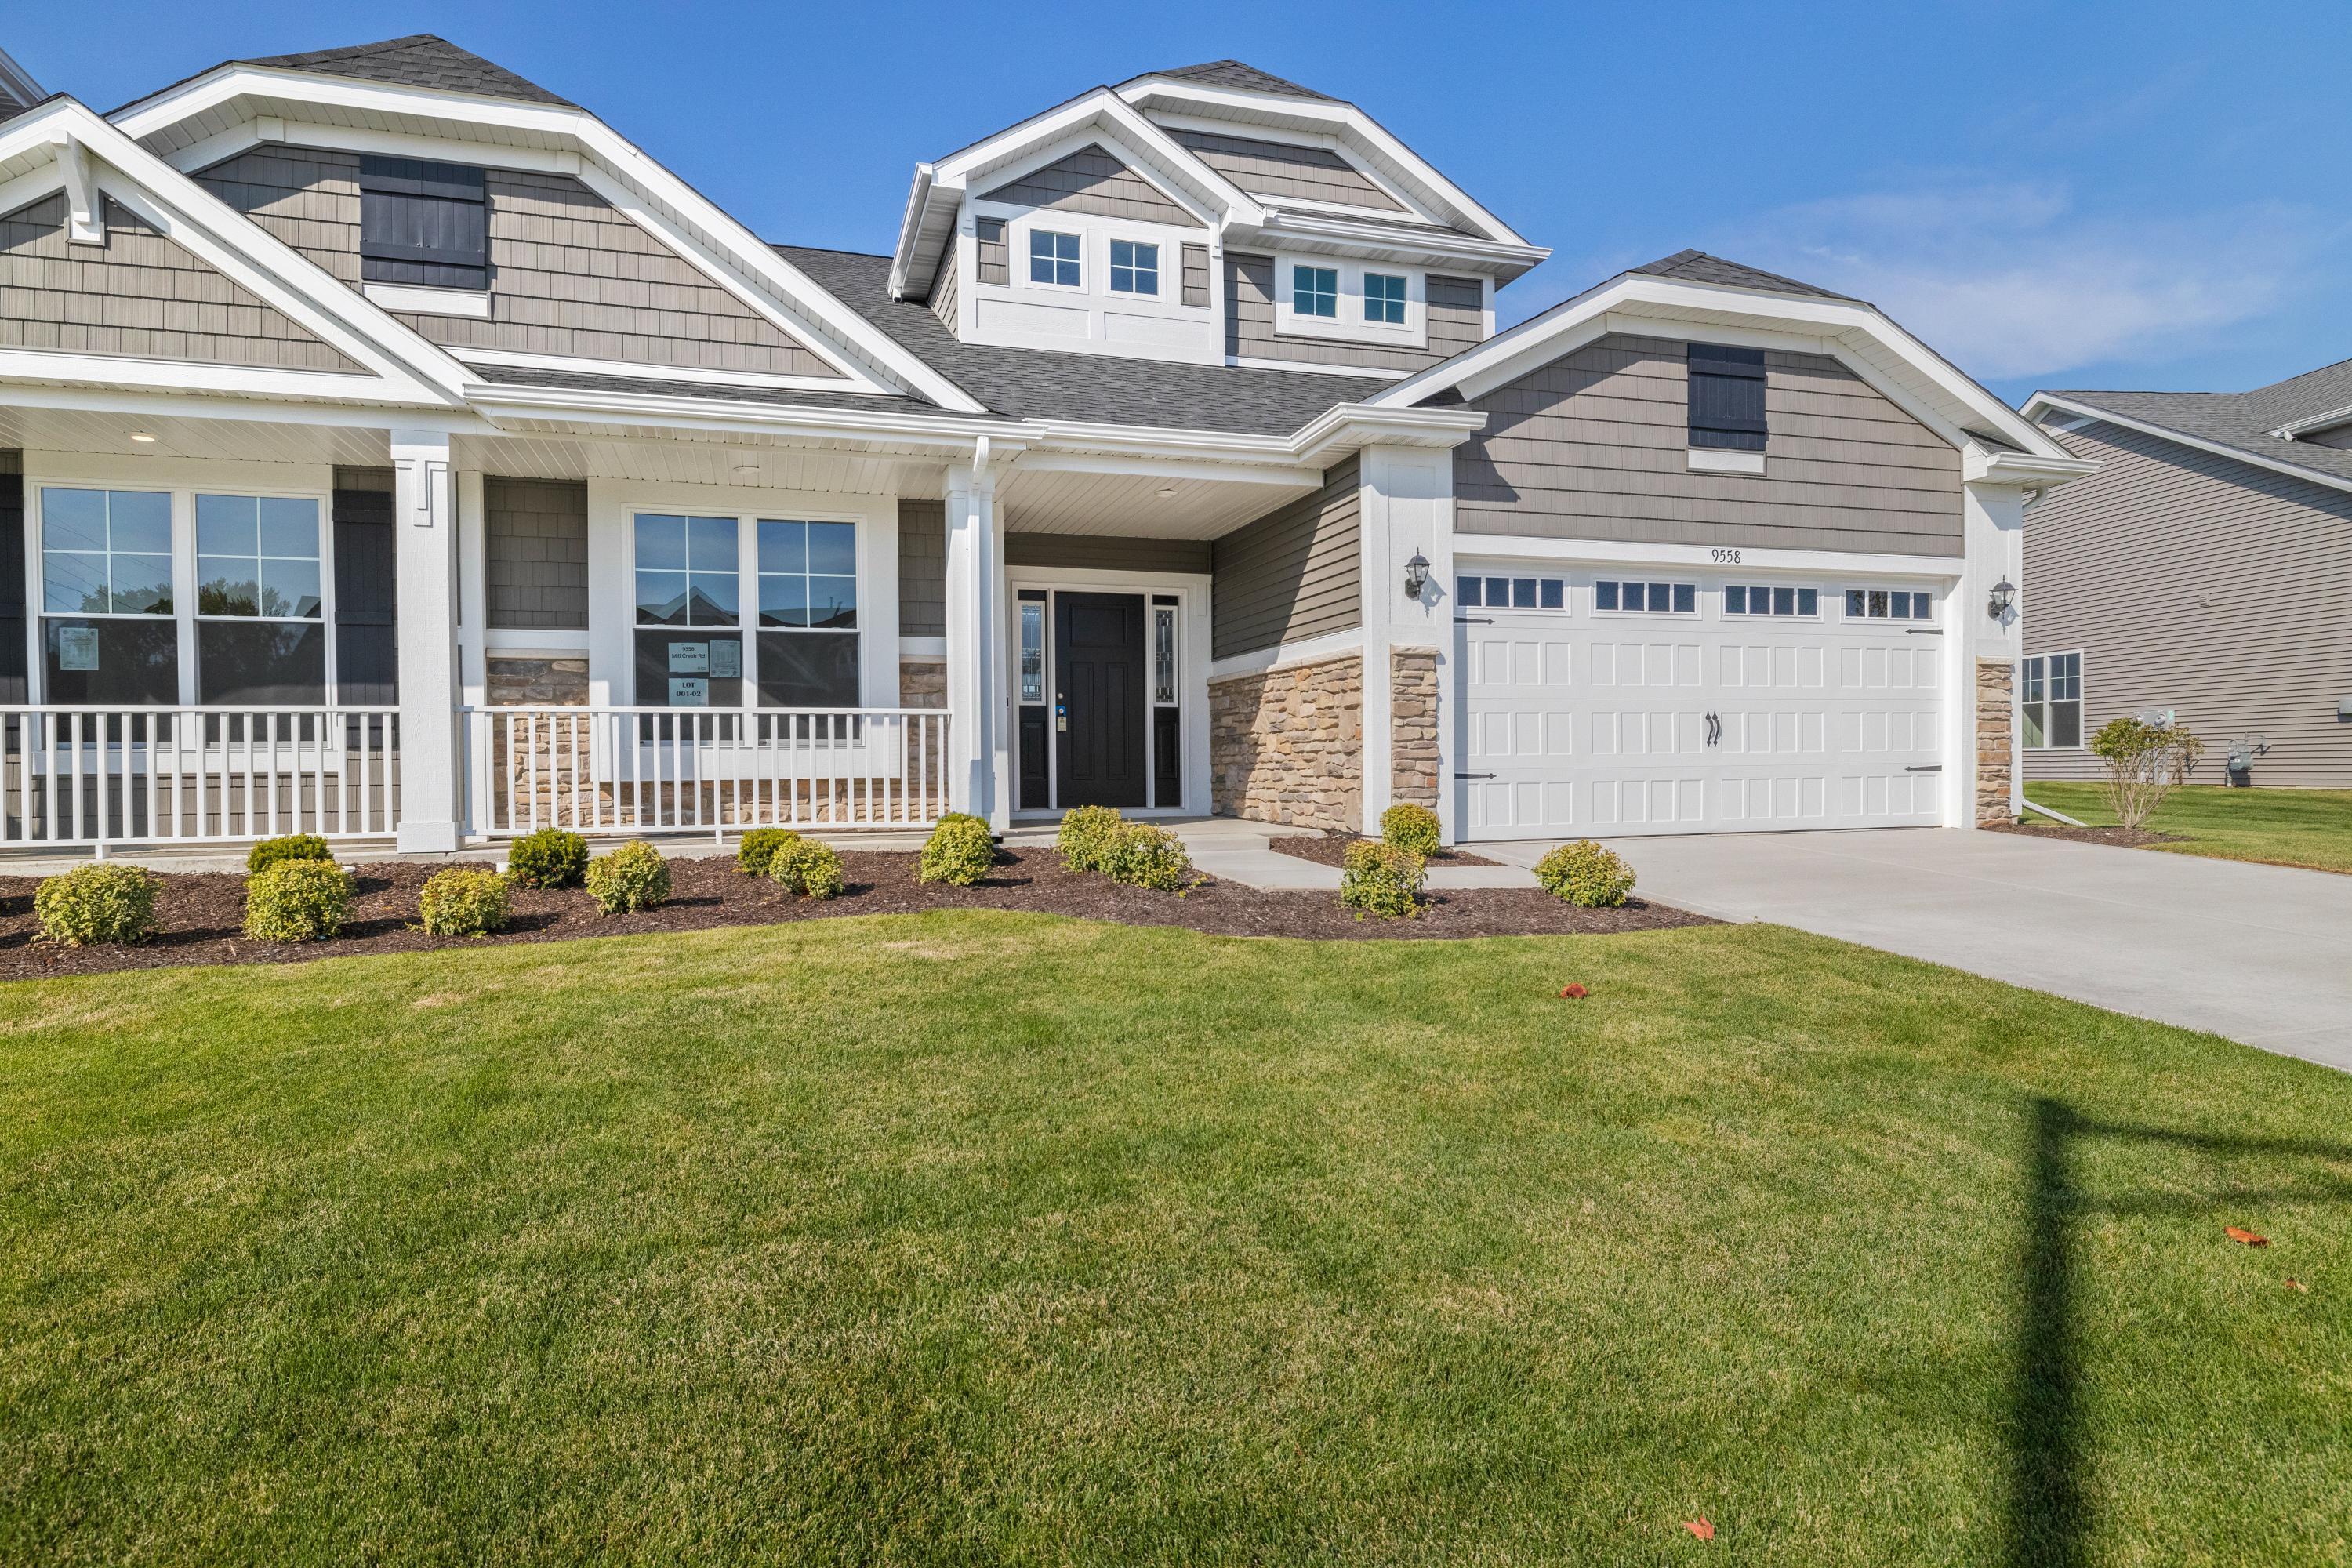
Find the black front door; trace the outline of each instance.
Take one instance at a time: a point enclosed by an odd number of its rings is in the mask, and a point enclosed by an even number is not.
[[[1145,602],[1143,595],[1064,592],[1055,595],[1055,637],[1057,804],[1062,808],[1083,805],[1136,808],[1148,805],[1149,781],[1146,769]]]

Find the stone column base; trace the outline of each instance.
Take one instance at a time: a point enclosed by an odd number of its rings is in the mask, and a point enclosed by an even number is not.
[[[2010,661],[1980,659],[1976,662],[1976,752],[1974,818],[1979,826],[2009,823],[2015,818],[2013,790],[2015,773],[2013,704],[2014,665]]]
[[[1437,653],[1429,648],[1398,648],[1391,651],[1391,797],[1392,804],[1413,804],[1435,810],[1439,805],[1440,766]]]
[[[1217,815],[1346,832],[1358,830],[1362,814],[1362,658],[1352,653],[1327,660],[1213,681],[1210,686],[1212,809]]]

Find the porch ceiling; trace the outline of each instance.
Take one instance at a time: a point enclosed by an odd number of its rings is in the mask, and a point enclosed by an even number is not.
[[[366,427],[284,423],[269,420],[163,417],[152,414],[0,405],[0,447],[119,457],[128,459],[209,458],[250,462],[380,466],[389,462],[388,431]],[[156,437],[152,443],[132,440],[134,432]]]
[[[1316,487],[1320,475],[1276,475],[1271,471],[1247,478],[1079,471],[1029,468],[1016,462],[1000,489],[1007,531],[1099,535],[1120,535],[1191,540],[1212,539],[1229,532]]]

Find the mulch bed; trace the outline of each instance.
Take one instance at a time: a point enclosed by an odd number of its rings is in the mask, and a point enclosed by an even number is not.
[[[740,873],[730,857],[673,859],[673,900],[662,909],[603,918],[585,891],[513,889],[513,922],[504,934],[488,939],[437,938],[415,929],[419,891],[437,866],[397,862],[361,866],[352,920],[337,940],[306,944],[254,943],[242,937],[244,877],[230,873],[163,873],[156,910],[163,934],[139,947],[67,948],[39,942],[31,906],[37,878],[0,878],[0,980],[197,963],[287,963],[334,956],[772,923],[851,915],[979,909],[1049,912],[1141,925],[1177,926],[1218,934],[1326,939],[1441,939],[1504,935],[1606,933],[1717,923],[1701,916],[1637,900],[1617,910],[1580,910],[1536,889],[1482,889],[1433,894],[1423,917],[1409,921],[1356,920],[1329,892],[1255,890],[1234,883],[1208,881],[1182,896],[1117,885],[1097,875],[1065,871],[1050,850],[1006,851],[991,878],[970,889],[915,882],[910,852],[848,851],[840,855],[849,887],[842,897],[819,904],[784,895],[771,880]]]
[[[1356,843],[1379,840],[1328,832],[1311,835],[1269,836],[1269,847],[1276,852],[1324,865],[1343,868],[1348,847]],[[1431,866],[1492,867],[1500,864],[1475,854],[1457,848],[1442,851],[1428,858]]]
[[[2128,829],[2118,826],[2074,827],[2053,822],[2040,821],[2028,823],[1987,825],[1987,830],[2032,837],[2121,847],[2137,847],[2187,841],[2189,836],[2162,833],[2146,829]]]

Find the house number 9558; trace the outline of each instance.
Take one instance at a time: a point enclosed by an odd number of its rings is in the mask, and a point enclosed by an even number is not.
[[[1719,564],[1739,564],[1741,560],[1740,549],[1717,547],[1711,550],[1711,556],[1714,563]]]

